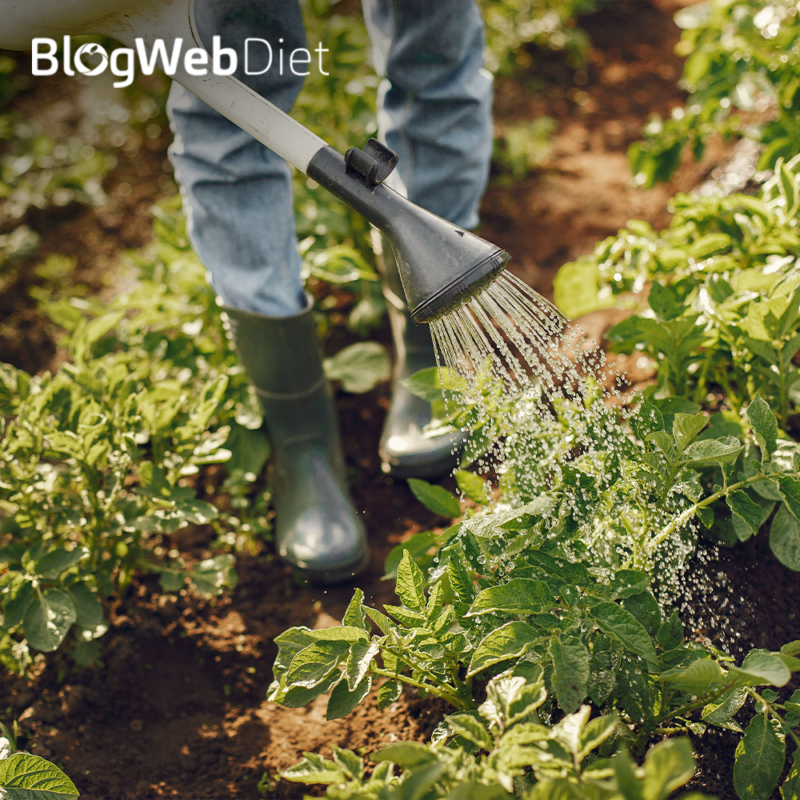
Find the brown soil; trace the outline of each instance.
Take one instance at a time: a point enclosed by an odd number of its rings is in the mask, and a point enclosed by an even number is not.
[[[277,707],[264,700],[275,650],[272,639],[291,625],[328,626],[340,620],[354,587],[316,588],[298,583],[287,569],[269,554],[240,557],[238,589],[212,602],[193,595],[161,596],[153,579],[136,582],[129,596],[113,607],[102,667],[81,670],[58,653],[30,680],[3,678],[6,699],[5,720],[21,719],[22,745],[63,765],[86,798],[256,798],[258,780],[296,762],[305,750],[325,752],[331,742],[367,753],[400,738],[426,740],[444,710],[409,691],[384,713],[368,702],[343,721],[325,722],[323,699],[299,711]],[[559,59],[538,53],[531,73],[497,81],[496,110],[498,125],[547,113],[559,123],[553,150],[544,168],[511,188],[494,181],[485,198],[482,234],[512,252],[514,270],[543,294],[551,294],[553,276],[563,262],[585,252],[634,217],[664,226],[667,200],[676,190],[694,187],[726,156],[721,147],[713,148],[703,164],[684,163],[674,184],[646,192],[630,189],[625,150],[651,112],[665,114],[684,99],[675,86],[681,63],[672,51],[679,35],[667,12],[675,6],[667,0],[654,3],[622,2],[584,21],[595,45],[586,74],[575,76]],[[108,205],[91,211],[77,205],[54,211],[30,212],[24,221],[44,237],[40,254],[62,253],[78,257],[77,279],[91,292],[105,291],[123,250],[146,242],[151,221],[146,210],[155,200],[174,191],[164,153],[170,137],[165,129],[152,138],[142,133],[118,152],[119,163],[107,178]],[[382,476],[376,450],[388,392],[386,385],[364,396],[339,395],[338,404],[356,506],[364,512],[373,554],[368,570],[357,582],[373,606],[392,600],[392,585],[380,580],[383,561],[391,546],[416,532],[445,523],[416,504],[405,483]],[[800,637],[800,619],[791,598],[800,596],[800,579],[774,562],[763,536],[722,556],[720,569],[729,576],[730,621],[741,641],[768,648]],[[28,295],[34,261],[26,261],[0,300],[4,338],[0,343],[0,358],[31,371],[46,369],[57,358],[56,329],[42,319]],[[77,125],[82,86],[56,81],[33,85],[14,102],[25,114],[43,114],[60,107],[63,118],[52,124]],[[731,739],[698,740],[702,769],[693,787],[730,798]],[[201,530],[172,539],[188,559],[205,557],[212,536]],[[302,797],[303,788],[279,780],[268,797]],[[588,332],[599,339],[612,318],[608,313],[586,320]],[[720,632],[699,616],[697,633],[717,638]],[[626,365],[634,382],[648,377],[632,363]],[[693,602],[712,604],[713,593],[705,589]],[[702,567],[711,582],[717,568]]]

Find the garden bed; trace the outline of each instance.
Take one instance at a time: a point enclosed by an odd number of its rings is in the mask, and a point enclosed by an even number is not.
[[[213,600],[182,590],[178,596],[161,594],[156,577],[135,580],[127,597],[112,606],[100,667],[79,668],[61,651],[29,680],[3,676],[7,720],[20,719],[22,746],[63,766],[86,799],[162,797],[195,798],[257,797],[259,783],[266,797],[301,797],[303,789],[275,777],[307,751],[326,753],[331,742],[367,754],[396,740],[427,740],[443,714],[441,701],[422,700],[409,688],[389,710],[377,711],[371,699],[341,720],[326,723],[323,697],[306,708],[287,709],[265,701],[276,650],[272,638],[294,625],[326,629],[342,620],[353,586],[323,589],[300,585],[266,547],[259,554],[238,556],[239,586]],[[672,53],[679,34],[666,12],[645,2],[623,2],[583,21],[595,44],[586,75],[566,91],[573,74],[556,61],[497,82],[497,126],[546,114],[558,122],[552,148],[541,169],[522,181],[504,186],[499,168],[485,199],[482,235],[511,251],[513,271],[546,296],[552,296],[552,280],[560,264],[589,251],[597,240],[614,233],[634,216],[662,228],[667,222],[666,202],[676,190],[697,187],[730,153],[720,144],[699,165],[686,163],[671,184],[646,192],[629,188],[625,151],[651,112],[665,114],[684,99],[675,86],[682,62]],[[774,649],[800,637],[800,576],[777,564],[763,535],[720,555],[711,544],[699,550],[680,612],[695,625],[686,638],[707,638],[737,656],[751,647]],[[112,293],[120,286],[119,257],[125,248],[142,246],[149,230],[148,206],[173,190],[165,160],[168,132],[162,131],[119,153],[118,162],[104,180],[109,202],[92,210],[74,203],[48,212],[31,211],[22,221],[43,237],[36,264],[49,252],[76,256],[78,264],[72,278],[90,292]],[[444,528],[448,522],[419,506],[405,483],[382,475],[376,449],[389,389],[383,385],[364,395],[339,394],[337,400],[356,507],[363,511],[371,542],[371,565],[358,582],[371,606],[393,602],[393,583],[380,580],[389,549],[418,531]],[[33,373],[54,367],[61,359],[54,326],[39,315],[30,296],[32,260],[21,262],[18,279],[2,291],[6,336],[0,358]],[[736,740],[723,736],[698,737],[699,770],[691,788],[733,799],[730,772]],[[72,83],[34,85],[16,99],[16,108],[29,115],[45,114],[59,96],[65,126],[78,124],[81,96]],[[192,526],[166,539],[191,564],[207,557],[213,534],[206,528]],[[634,357],[618,359],[632,383],[646,382],[652,375]],[[588,332],[598,338],[617,317],[615,312],[595,312]],[[222,469],[211,465],[201,475],[203,485],[220,486]],[[338,329],[328,343],[335,350],[353,338]],[[347,293],[334,292],[334,304],[347,308]],[[389,342],[385,327],[376,338]]]

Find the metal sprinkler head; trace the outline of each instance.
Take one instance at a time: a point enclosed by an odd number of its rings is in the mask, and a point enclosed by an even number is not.
[[[362,151],[352,147],[344,157],[331,147],[323,149],[309,163],[307,175],[348,204],[385,234],[392,246],[412,318],[418,323],[429,323],[455,306],[466,301],[499,275],[510,259],[509,254],[500,248],[414,204],[382,183],[397,163],[397,155],[375,139],[371,139]]]

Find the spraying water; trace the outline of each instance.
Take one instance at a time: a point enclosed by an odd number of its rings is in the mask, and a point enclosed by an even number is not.
[[[680,602],[676,588],[686,586],[686,566],[695,549],[693,528],[653,547],[653,533],[667,526],[674,516],[689,506],[687,498],[677,493],[659,501],[625,493],[624,470],[633,460],[631,448],[642,448],[631,440],[623,426],[631,404],[619,388],[623,378],[606,359],[602,350],[560,314],[557,309],[507,270],[469,299],[430,322],[449,410],[455,421],[472,430],[473,468],[501,486],[505,503],[513,507],[558,487],[562,505],[544,525],[546,539],[558,535],[559,521],[567,512],[578,525],[581,534],[574,542],[574,555],[590,553],[592,562],[609,576],[622,567],[644,568],[661,577],[659,594],[665,606]],[[711,596],[718,586],[695,586],[693,593]],[[591,486],[574,479],[577,471],[591,478]],[[698,575],[690,582],[704,583]]]

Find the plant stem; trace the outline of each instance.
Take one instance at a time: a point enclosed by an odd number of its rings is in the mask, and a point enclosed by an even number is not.
[[[660,716],[654,719],[654,724],[659,725],[662,723],[675,718],[684,716],[689,713],[703,707],[719,697],[733,686],[726,686],[709,696],[685,705],[669,713]]]
[[[443,686],[441,680],[431,672],[417,664],[409,657],[394,650],[390,647],[384,646],[385,650],[393,655],[411,669],[421,674],[429,680],[439,691],[446,692],[448,697],[442,699],[448,699],[459,707],[468,707],[464,704],[471,703],[471,694],[468,699],[462,696],[456,691],[456,694],[448,687]],[[397,674],[394,678],[408,682],[406,678]],[[421,687],[427,690],[432,689],[428,684],[420,684]]]
[[[653,549],[659,545],[678,529],[684,525],[696,514],[699,509],[707,507],[732,492],[745,487],[752,483],[767,479],[766,475],[762,473],[758,474],[723,488],[699,502],[683,512],[672,520],[655,538],[650,545]]]
[[[422,683],[402,674],[397,674],[378,668],[374,668],[370,671],[376,675],[386,677],[392,680],[397,680],[428,692],[441,699],[445,700],[461,710],[465,710],[469,707],[458,697],[448,692],[441,688]]]
[[[800,739],[788,726],[784,726],[782,718],[773,705],[773,704],[767,701],[756,691],[754,689],[748,688],[747,693],[756,700],[761,703],[769,713],[778,720],[782,728],[787,727],[789,735],[793,740],[798,748],[800,748]]]

